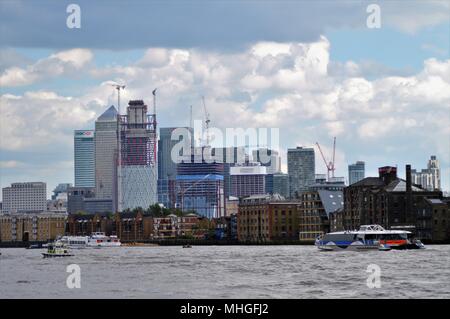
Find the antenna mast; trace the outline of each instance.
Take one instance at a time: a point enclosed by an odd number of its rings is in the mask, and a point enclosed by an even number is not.
[[[209,125],[210,121],[209,114],[206,107],[204,96],[202,96],[202,100],[204,109],[205,117],[205,122],[206,140],[206,145],[204,146],[209,146],[210,139],[209,134]]]

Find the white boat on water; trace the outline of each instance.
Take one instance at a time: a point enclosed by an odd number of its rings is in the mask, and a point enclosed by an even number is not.
[[[59,240],[58,240],[53,243],[49,244],[48,247],[47,252],[43,253],[42,254],[44,258],[59,257],[70,257],[74,255],[70,253],[70,252],[66,244],[65,244]]]
[[[418,240],[412,238],[412,233],[404,230],[385,230],[381,225],[361,225],[359,230],[351,231],[331,232],[317,238],[315,244],[319,249],[328,251],[333,250],[360,250],[375,249],[387,251],[391,249],[422,249],[426,247]]]
[[[90,247],[117,247],[121,246],[121,243],[118,237],[114,235],[108,236],[104,235],[106,234],[102,232],[95,232],[94,234],[93,232],[89,238],[88,243],[89,248]]]
[[[60,240],[64,243],[71,248],[78,249],[92,247],[117,247],[121,246],[120,240],[117,236],[113,235],[109,236],[105,235],[105,233],[101,232],[95,232],[88,236],[63,236]]]

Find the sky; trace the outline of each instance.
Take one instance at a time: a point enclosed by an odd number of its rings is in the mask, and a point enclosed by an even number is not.
[[[96,118],[118,98],[109,83],[113,81],[126,84],[122,101],[141,98],[150,106],[153,88],[158,88],[157,115],[159,127],[184,126],[189,125],[189,105],[193,106],[194,119],[203,119],[202,95],[205,99],[213,128],[279,128],[283,170],[286,170],[286,149],[298,146],[312,146],[319,141],[327,157],[331,156],[333,136],[337,137],[336,154],[336,176],[347,176],[347,165],[358,160],[366,161],[366,176],[376,176],[378,167],[387,165],[398,166],[400,177],[404,177],[404,166],[408,164],[417,169],[425,168],[430,155],[436,155],[441,164],[443,189],[450,190],[450,7],[449,1],[376,1],[380,8],[381,28],[367,28],[369,1],[45,1],[1,0],[0,9],[0,187],[21,181],[46,181],[49,194],[58,183],[73,182],[73,130],[92,129]],[[80,5],[81,28],[68,29],[66,8],[71,2]],[[325,165],[316,150],[316,173],[326,173]]]

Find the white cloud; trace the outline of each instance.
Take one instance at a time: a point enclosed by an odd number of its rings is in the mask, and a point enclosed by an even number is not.
[[[189,105],[193,105],[194,118],[203,119],[201,96],[205,96],[212,127],[280,127],[281,147],[295,147],[297,142],[329,141],[332,136],[338,136],[339,167],[344,170],[349,151],[364,160],[363,156],[370,158],[372,152],[380,152],[402,149],[405,153],[409,148],[421,156],[426,151],[437,154],[444,163],[449,163],[448,144],[441,141],[450,135],[450,60],[429,59],[424,62],[423,71],[407,76],[382,76],[372,79],[365,76],[365,68],[351,60],[339,65],[329,61],[330,44],[326,38],[313,43],[257,43],[238,53],[227,53],[196,49],[187,50],[156,48],[149,48],[135,64],[85,69],[92,61],[92,55],[83,51],[72,51],[58,54],[42,60],[61,66],[62,70],[37,72],[40,62],[24,70],[37,78],[64,74],[69,68],[66,64],[72,64],[71,68],[80,68],[82,75],[93,76],[101,83],[110,79],[127,85],[122,97],[122,107],[128,99],[143,99],[150,106],[152,102],[152,89],[158,87],[157,106],[160,126],[185,125],[189,124]],[[18,95],[4,94],[1,98],[2,134],[1,149],[16,150],[55,143],[70,143],[72,130],[93,125],[93,120],[110,104],[117,100],[112,86],[98,84],[79,97],[65,97],[56,92],[40,91]],[[71,62],[77,56],[82,58],[78,65]]]
[[[35,63],[23,68],[21,67],[11,67],[6,69],[0,76],[0,86],[5,87],[11,87],[29,85],[39,80],[63,75],[68,74],[75,74],[78,72],[92,60],[93,54],[89,49],[71,49],[53,54],[46,58],[39,60]]]

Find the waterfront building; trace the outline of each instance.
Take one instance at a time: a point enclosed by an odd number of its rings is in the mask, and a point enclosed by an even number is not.
[[[299,222],[299,201],[286,201],[279,194],[271,195],[256,195],[245,198],[239,203],[239,211],[237,221],[238,237],[239,241],[250,242],[261,242],[277,240],[298,240]]]
[[[230,168],[231,184],[231,196],[238,197],[238,198],[252,196],[250,195],[266,194],[266,167],[262,166],[258,163],[253,163],[253,165],[249,164],[242,166],[235,166]]]
[[[113,218],[112,230],[112,234],[117,236],[123,242],[133,242],[143,240],[147,240],[152,239],[153,235],[153,219],[150,215],[144,214],[141,210],[136,212],[128,212],[116,213]]]
[[[0,242],[29,241],[45,241],[54,240],[59,236],[64,235],[66,222],[67,214],[63,213],[58,213],[43,211],[35,211],[35,212],[3,214],[0,215]]]
[[[315,182],[315,157],[314,148],[298,147],[294,149],[288,149],[287,155],[288,159],[287,164],[288,164],[289,186],[289,194],[290,198],[298,198],[301,192],[307,191],[309,186]]]
[[[102,232],[109,236],[112,234],[113,226],[111,217],[111,213],[104,213],[88,214],[82,213],[84,214],[70,214],[67,219],[66,234],[73,236],[89,236],[95,232]]]
[[[343,223],[342,227],[347,230],[352,229],[358,229],[360,225],[371,224],[378,224],[388,229],[394,226],[416,226],[418,213],[417,208],[419,204],[424,198],[433,199],[441,199],[443,194],[439,191],[429,191],[418,186],[412,184],[410,165],[406,165],[406,181],[397,177],[397,168],[388,166],[379,168],[379,177],[368,177],[345,188],[344,191],[344,210]]]
[[[221,240],[232,241],[237,241],[238,237],[237,236],[237,214],[230,214],[232,215],[222,217],[215,220],[215,239]]]
[[[231,196],[230,196],[226,198],[225,203],[226,211],[225,216],[230,216],[238,213],[238,210],[239,198]]]
[[[75,187],[95,187],[95,149],[94,130],[74,130],[74,167]]]
[[[261,166],[265,166],[267,174],[273,174],[280,173],[281,171],[281,157],[280,157],[278,152],[277,151],[265,148],[260,148],[256,150],[253,150],[252,155],[253,161],[261,164]]]
[[[423,169],[419,172],[413,169],[412,172],[412,180],[413,184],[419,185],[423,188],[431,191],[436,190],[441,190],[441,177],[440,166],[439,162],[436,157],[437,156],[432,155],[427,165],[427,169]]]
[[[127,115],[120,115],[121,153],[120,187],[118,190],[118,210],[133,209],[138,207],[147,208],[158,201],[157,194],[157,181],[158,179],[156,145],[157,141],[156,130],[156,121],[155,114],[148,114],[147,107],[142,100],[130,100],[127,109]]]
[[[112,203],[112,211],[117,209],[116,195],[117,189],[117,147],[118,143],[117,134],[117,129],[118,125],[117,120],[118,113],[114,106],[110,106],[103,114],[98,117],[95,123],[95,192],[95,196],[100,199],[110,200]]]
[[[435,243],[450,243],[450,200],[446,201],[445,199],[431,198],[425,198],[417,202],[417,217],[415,233],[417,237],[423,240],[429,240]]]
[[[40,182],[24,182],[22,183],[12,183],[10,187],[6,187],[2,189],[2,196],[3,200],[2,205],[2,211],[12,213],[12,212],[33,211],[43,211],[47,210],[47,204],[46,183]]]
[[[316,189],[318,190],[312,190],[302,193],[300,197],[299,212],[299,241],[312,242],[319,236],[329,232],[330,230],[330,222],[329,224],[330,214],[342,208],[344,203],[343,200],[343,194],[342,190]]]
[[[351,185],[365,178],[365,162],[363,161],[357,161],[356,163],[348,165],[348,175],[349,185]]]

